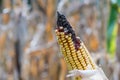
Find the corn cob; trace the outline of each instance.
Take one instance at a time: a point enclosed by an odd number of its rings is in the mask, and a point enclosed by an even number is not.
[[[71,26],[67,20],[64,15],[62,15],[58,12],[57,26],[55,30],[56,35],[57,37],[58,43],[60,46],[61,51],[68,66],[68,69],[71,70],[77,69],[80,70],[85,70],[89,69],[91,70],[96,69],[96,65],[93,61],[87,49],[83,43],[78,36],[77,38],[75,34],[75,33]],[[76,78],[76,80],[81,80],[81,78]]]

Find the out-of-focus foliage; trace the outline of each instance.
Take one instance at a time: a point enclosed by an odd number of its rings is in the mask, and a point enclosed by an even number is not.
[[[111,53],[112,56],[115,52],[116,50],[116,43],[117,29],[117,24],[118,10],[120,2],[120,0],[111,0],[110,7],[110,13],[108,22],[107,31],[107,50],[110,54]]]
[[[2,0],[0,0],[0,13],[2,10]]]

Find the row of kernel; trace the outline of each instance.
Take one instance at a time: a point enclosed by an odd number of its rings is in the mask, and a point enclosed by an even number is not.
[[[81,54],[83,57],[87,67],[88,64],[90,64],[88,56],[84,49],[82,45],[81,45],[79,49]]]
[[[70,66],[73,70],[75,65],[71,63],[74,63],[70,60],[69,59],[67,56],[65,57],[64,58],[68,65],[70,65]]]
[[[82,55],[80,51],[78,49],[77,54],[77,56],[81,66],[82,66],[82,69],[86,69],[86,64]]]
[[[69,54],[71,53],[69,48],[68,43],[63,44],[65,45],[66,52],[67,56],[66,55],[67,58],[71,63],[73,67],[74,68],[75,68],[75,64],[73,59],[71,55]]]
[[[75,64],[75,61],[72,54],[74,50],[74,47],[73,44],[70,43],[73,43],[72,39],[71,38],[70,34],[66,35],[66,39],[67,39],[67,44],[69,46],[69,50],[67,54],[68,56],[71,56],[71,59],[73,61],[74,67],[75,69],[77,69],[77,65]],[[72,50],[71,48],[73,48]],[[70,39],[68,40],[68,39]],[[70,45],[71,44],[71,45]]]
[[[68,64],[69,62],[69,64],[73,69],[75,67],[74,60],[73,62],[72,56],[70,56],[66,53],[69,53],[69,47],[67,43],[65,38],[65,34],[63,33],[61,33],[61,38],[60,38],[63,43],[64,48],[63,46],[62,50],[63,48],[65,53],[64,56],[65,54],[65,59]],[[69,56],[69,57],[68,58],[68,56]]]
[[[68,42],[70,49],[71,53],[70,56],[71,54],[73,58],[76,65],[77,70],[79,68],[80,68],[82,67],[78,65],[80,64],[77,58],[76,50],[75,49],[74,44],[71,38],[71,35],[68,36],[67,37]]]
[[[92,60],[92,59],[88,51],[83,43],[82,44],[82,45],[85,51],[87,56],[88,56],[89,61],[92,66],[93,69],[95,69],[95,64]]]

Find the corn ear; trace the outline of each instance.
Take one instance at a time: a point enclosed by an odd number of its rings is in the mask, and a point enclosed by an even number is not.
[[[85,70],[89,69],[91,70],[96,69],[96,65],[92,59],[87,49],[82,41],[77,37],[76,36],[72,28],[69,23],[66,19],[64,15],[62,15],[59,13],[58,13],[57,28],[56,27],[55,31],[57,38],[59,46],[60,44],[60,49],[68,66],[68,69],[71,70],[77,69],[80,70]],[[81,80],[80,77],[77,77],[76,80]]]

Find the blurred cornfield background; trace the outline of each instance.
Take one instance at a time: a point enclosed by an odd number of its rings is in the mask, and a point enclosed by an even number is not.
[[[81,36],[80,37],[84,42],[86,46],[90,52],[93,58],[96,62],[102,68],[109,79],[110,80],[120,80],[120,0],[0,0],[0,80],[72,80],[72,78],[66,78],[67,72],[68,74],[66,63],[65,63],[58,46],[57,41],[55,35],[54,29],[56,25],[56,11],[59,11],[66,16],[68,20],[71,24],[76,32],[77,36]]]

